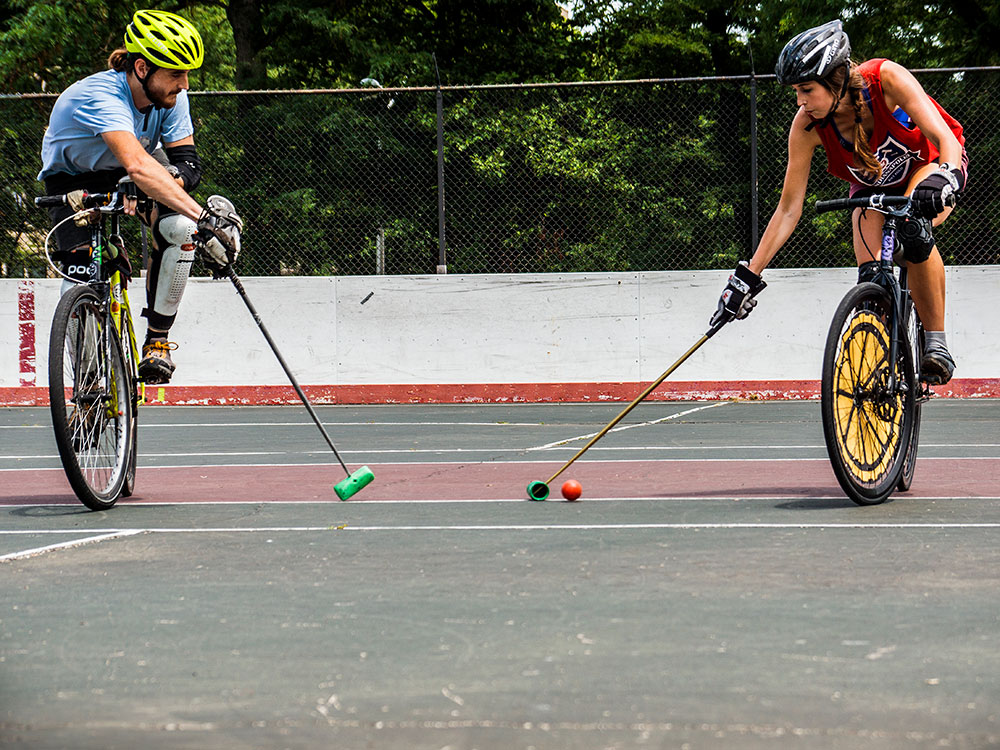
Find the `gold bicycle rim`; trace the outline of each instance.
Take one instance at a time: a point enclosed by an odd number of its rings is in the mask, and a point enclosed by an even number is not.
[[[871,311],[859,311],[848,323],[842,335],[834,377],[835,389],[834,413],[838,442],[845,467],[859,484],[873,485],[883,478],[889,469],[898,450],[903,418],[902,398],[898,393],[887,402],[878,403],[869,397],[857,397],[857,393],[875,394],[888,377],[889,335],[881,318]]]

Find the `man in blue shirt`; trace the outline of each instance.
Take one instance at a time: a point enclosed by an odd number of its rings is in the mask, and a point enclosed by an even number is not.
[[[82,192],[111,192],[126,175],[154,204],[141,218],[152,227],[154,244],[147,276],[147,334],[139,367],[139,377],[148,383],[168,383],[175,367],[169,352],[177,347],[168,338],[197,248],[202,247],[207,263],[221,269],[234,261],[239,252],[242,224],[230,201],[217,195],[209,198],[205,210],[189,193],[201,180],[201,164],[195,147],[187,94],[189,71],[200,67],[205,53],[197,30],[184,18],[164,11],[144,10],[136,12],[125,34],[125,47],[110,54],[109,69],[76,82],[61,94],[52,111],[42,147],[43,167],[37,178],[44,181],[47,194],[69,194],[70,207],[49,210],[54,225],[82,210]],[[85,281],[90,251],[86,215],[62,224],[55,229],[59,260],[68,276]],[[195,240],[199,229],[208,230],[206,243]],[[136,203],[129,200],[125,212],[136,214]]]

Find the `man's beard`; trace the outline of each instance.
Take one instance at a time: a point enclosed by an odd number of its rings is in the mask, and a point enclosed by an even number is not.
[[[171,95],[167,94],[167,95],[151,90],[149,90],[147,94],[150,100],[157,108],[164,109],[169,109],[176,105],[176,95],[173,95],[171,100]]]

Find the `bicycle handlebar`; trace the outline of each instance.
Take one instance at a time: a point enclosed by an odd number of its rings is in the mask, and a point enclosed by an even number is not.
[[[52,196],[44,196],[36,197],[34,200],[35,205],[39,207],[59,207],[67,204],[67,195],[54,195]]]
[[[83,190],[83,203],[85,208],[96,208],[105,206],[114,203],[116,197],[119,193],[114,192],[104,193],[89,193]],[[56,195],[40,196],[35,198],[34,202],[37,207],[59,207],[68,205],[68,194]]]
[[[861,208],[866,208],[878,210],[908,205],[910,201],[910,196],[893,196],[880,194],[867,197],[843,198],[816,202],[815,207],[818,214],[835,210]]]

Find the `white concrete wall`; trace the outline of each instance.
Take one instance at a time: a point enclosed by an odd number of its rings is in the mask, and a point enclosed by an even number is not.
[[[295,374],[304,385],[368,384],[633,382],[654,379],[704,333],[728,273],[719,271],[618,274],[466,275],[317,278],[247,278],[244,285]],[[678,377],[683,380],[776,380],[818,379],[829,316],[857,273],[852,269],[768,271],[758,307],[748,319],[731,324],[690,359]],[[227,281],[190,280],[172,336],[178,343],[175,385],[261,385],[288,382],[237,293]],[[957,378],[1000,378],[1000,267],[949,267],[947,334],[959,367]],[[19,385],[18,280],[0,280],[0,388]],[[38,386],[46,383],[48,325],[58,297],[59,281],[34,280]],[[145,303],[143,289],[135,283],[131,299],[136,316]]]

